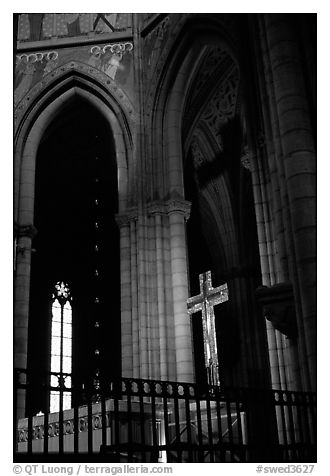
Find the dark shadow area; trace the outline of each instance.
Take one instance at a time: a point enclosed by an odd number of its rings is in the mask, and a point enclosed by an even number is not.
[[[29,319],[29,369],[38,381],[50,368],[51,302],[53,288],[57,281],[65,281],[70,288],[72,297],[73,327],[73,380],[79,386],[90,386],[96,368],[111,378],[120,377],[121,371],[120,304],[119,245],[119,234],[115,219],[118,206],[117,173],[114,145],[111,130],[102,116],[85,102],[76,100],[67,105],[46,131],[38,151],[36,171],[35,208],[35,226],[38,232],[33,241],[35,251],[32,255],[30,312]],[[30,408],[36,411],[44,409],[46,404],[35,395]],[[99,349],[99,356],[94,352]],[[99,327],[94,326],[98,321]]]

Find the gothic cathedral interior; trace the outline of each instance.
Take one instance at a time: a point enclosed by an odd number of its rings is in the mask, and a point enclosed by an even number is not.
[[[164,427],[164,442],[159,454],[167,454],[167,461],[208,461],[259,460],[265,449],[255,455],[246,441],[261,445],[267,429],[245,435],[242,428],[262,415],[243,403],[236,404],[246,424],[226,423],[231,446],[227,454],[218,436],[208,434],[208,453],[194,450],[194,424],[187,424],[204,401],[211,401],[208,417],[212,429],[217,402],[236,388],[279,395],[298,395],[308,405],[316,387],[316,14],[150,14],[35,13],[14,15],[15,80],[14,85],[14,366],[19,375],[15,398],[15,415],[19,430],[14,452],[65,453],[70,435],[61,438],[63,422],[78,427],[72,409],[85,407],[88,392],[92,396],[89,422],[96,422],[96,405],[113,401],[106,394],[104,403],[98,392],[110,381],[154,382],[192,385],[201,398],[186,406],[184,424],[182,419],[180,401],[177,409],[168,393],[177,432],[171,440],[166,431],[169,407],[160,410],[165,419],[158,417],[151,440]],[[300,410],[287,417],[288,408],[276,407],[272,424],[276,429],[276,457],[281,461],[313,459],[306,449],[314,446],[310,407],[300,420]],[[38,438],[36,430],[53,424],[55,414],[61,430]],[[187,444],[187,450],[168,449],[179,433]],[[87,450],[97,454],[96,425]],[[110,448],[114,441],[103,431],[101,448]],[[147,396],[140,394],[144,414],[148,414]],[[280,436],[295,427],[296,440]],[[78,437],[72,429],[72,448],[78,452]],[[119,416],[131,410],[121,410],[127,396],[119,398]],[[147,444],[148,438],[144,433],[132,444]],[[127,423],[118,423],[117,444]],[[134,457],[134,446],[128,446],[127,460]],[[204,445],[197,432],[196,448]],[[50,392],[35,390],[48,384]],[[293,444],[306,445],[301,453]],[[45,439],[43,451],[37,445]]]

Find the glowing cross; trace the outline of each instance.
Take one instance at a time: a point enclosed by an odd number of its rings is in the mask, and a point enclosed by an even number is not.
[[[214,306],[228,300],[228,288],[226,284],[213,288],[212,283],[211,271],[206,271],[208,272],[199,275],[200,287],[201,292],[198,296],[190,297],[187,301],[188,313],[193,314],[202,310],[203,339],[204,343],[204,350],[205,364],[208,376],[208,383],[211,385],[220,385],[218,357],[216,335],[214,310]]]

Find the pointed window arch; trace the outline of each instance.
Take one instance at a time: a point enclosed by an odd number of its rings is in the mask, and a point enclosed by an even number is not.
[[[71,389],[72,357],[72,317],[71,294],[68,285],[62,281],[57,283],[53,294],[52,305],[51,342],[51,362],[50,366],[51,374],[51,388],[64,386]],[[50,412],[56,412],[60,410],[61,391],[53,389],[50,394]],[[71,392],[62,391],[63,399],[62,408],[63,410],[71,408]]]

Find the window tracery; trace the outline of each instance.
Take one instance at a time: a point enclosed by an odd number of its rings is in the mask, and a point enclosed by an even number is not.
[[[71,387],[72,357],[72,316],[71,295],[68,285],[63,282],[58,282],[55,286],[55,290],[53,294],[51,333],[51,362],[50,366],[51,372],[51,387],[57,387],[61,390],[52,390],[50,394],[50,412],[58,412],[60,409],[61,392],[63,400],[62,406],[63,410],[71,408],[71,392],[67,392],[63,389]]]

